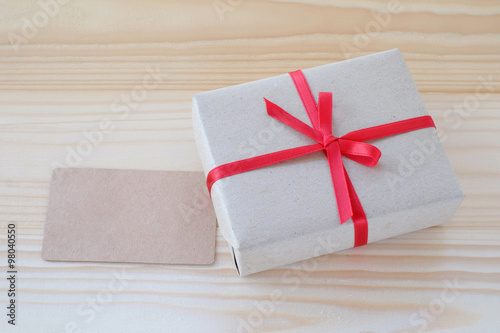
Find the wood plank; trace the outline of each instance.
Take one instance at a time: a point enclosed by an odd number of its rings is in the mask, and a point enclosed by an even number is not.
[[[25,332],[157,332],[162,331],[185,332],[495,332],[500,304],[500,115],[500,3],[489,0],[398,1],[400,13],[377,17],[376,11],[390,10],[391,2],[379,0],[351,1],[339,0],[283,1],[237,0],[203,1],[105,1],[87,0],[60,5],[43,25],[40,4],[35,0],[0,1],[0,210],[0,268],[6,275],[7,225],[15,222],[18,234],[18,330]],[[201,170],[191,127],[191,98],[194,93],[209,90],[398,47],[402,51],[426,105],[445,137],[443,143],[467,197],[451,223],[243,278],[237,276],[224,238],[218,233],[216,262],[211,267],[44,262],[40,255],[51,172],[55,165],[136,169],[181,170]],[[97,140],[81,160],[68,157],[90,136]],[[98,136],[99,122],[110,119],[114,130]],[[159,83],[145,90],[142,82],[154,72]],[[38,25],[29,37],[22,33],[26,20]],[[146,96],[135,104],[126,100],[134,93]],[[16,47],[10,42],[15,33],[25,39]],[[15,331],[3,318],[0,331]],[[0,304],[5,305],[9,298],[2,286]],[[216,11],[222,2],[227,12]]]

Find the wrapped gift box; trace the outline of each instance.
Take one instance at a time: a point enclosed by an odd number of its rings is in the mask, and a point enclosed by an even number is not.
[[[354,247],[354,229],[352,219],[341,225],[329,164],[322,150],[304,156],[221,179],[212,184],[211,195],[221,232],[230,245],[239,274],[246,275],[321,255]],[[436,225],[449,221],[462,201],[463,194],[434,127],[428,127],[404,133],[368,141],[382,152],[377,166],[369,167],[343,157],[343,163],[364,210],[368,223],[368,243]],[[304,123],[312,125],[289,73],[274,77],[198,94],[193,97],[193,124],[197,146],[206,176],[212,169],[224,164],[291,148],[315,144],[314,140],[268,115],[264,98],[274,103]],[[337,137],[352,131],[417,117],[429,115],[402,56],[397,49],[308,69],[302,71],[317,102],[320,91],[333,93],[332,134]]]

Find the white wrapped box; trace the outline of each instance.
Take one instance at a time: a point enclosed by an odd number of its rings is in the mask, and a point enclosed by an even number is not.
[[[218,180],[212,187],[211,194],[221,232],[230,245],[240,275],[246,275],[317,256],[354,247],[354,230],[352,220],[340,224],[328,161],[323,153],[319,152]],[[343,162],[362,205],[368,221],[368,243],[436,225],[449,221],[463,199],[463,194],[434,127],[429,127],[368,142],[381,150],[382,156],[375,167],[367,167],[344,157]],[[205,173],[223,164],[273,152],[316,143],[312,139],[270,117],[266,112],[265,97],[308,125],[311,124],[291,77],[285,74],[279,76],[198,94],[193,97],[193,124],[195,137]],[[397,49],[309,69],[303,71],[313,95],[317,100],[319,92],[333,92],[333,136],[339,136],[352,131],[416,117],[428,115],[424,105],[402,56]]]

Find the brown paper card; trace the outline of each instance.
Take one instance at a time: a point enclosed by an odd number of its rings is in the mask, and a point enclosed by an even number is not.
[[[205,185],[204,173],[196,172],[121,170],[74,168],[76,169],[56,169],[53,173],[43,245],[42,255],[45,260],[181,264],[213,264],[215,254],[216,218]]]

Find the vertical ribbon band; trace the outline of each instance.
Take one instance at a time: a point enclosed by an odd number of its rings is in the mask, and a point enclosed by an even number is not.
[[[310,126],[296,118],[275,104],[264,98],[268,115],[282,122],[314,140],[316,144],[308,145],[279,151],[233,162],[221,165],[211,170],[207,176],[207,186],[210,193],[213,185],[217,180],[237,174],[253,170],[316,152],[323,151],[328,161],[341,225],[352,218],[355,234],[354,247],[365,245],[368,240],[368,222],[364,210],[343,164],[342,156],[368,167],[375,166],[381,156],[381,152],[377,147],[365,142],[371,140],[435,126],[431,116],[418,117],[354,131],[339,137],[333,136],[332,131],[333,127],[332,120],[333,97],[331,92],[320,92],[317,104],[302,70],[293,72],[289,73],[292,79],[312,125]]]

